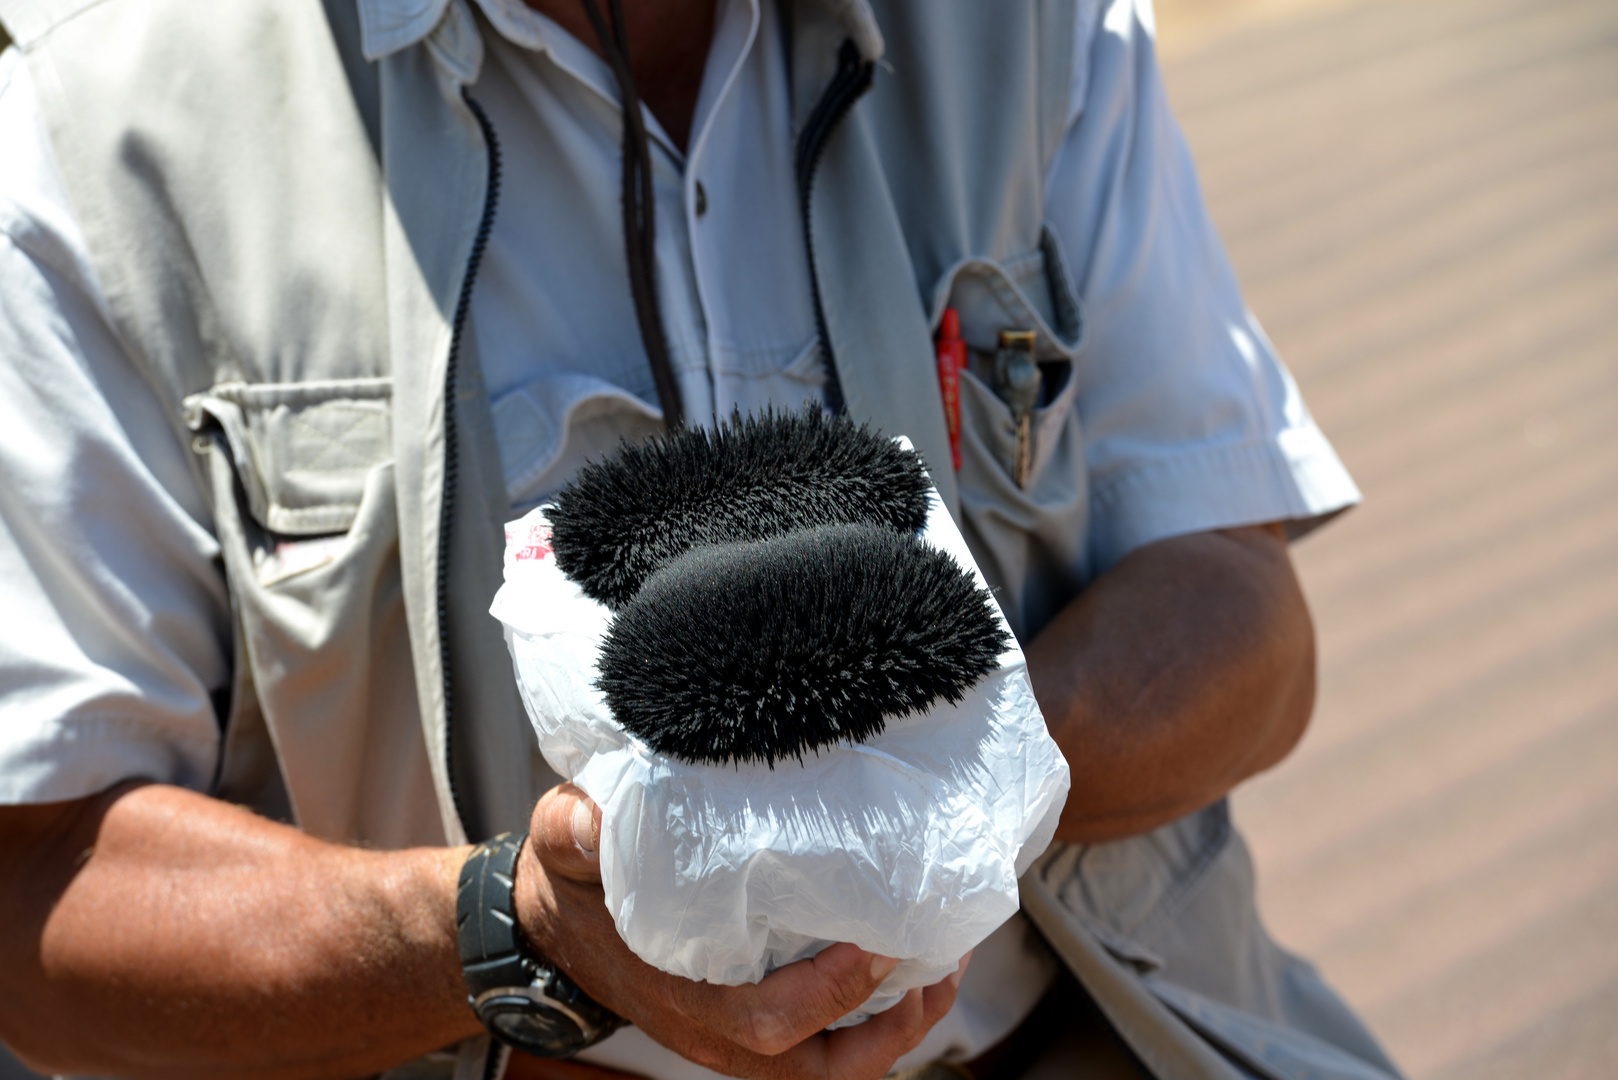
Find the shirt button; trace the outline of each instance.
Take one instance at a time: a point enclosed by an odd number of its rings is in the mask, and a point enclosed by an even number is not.
[[[707,199],[704,187],[700,181],[695,182],[695,210],[696,216],[700,218],[705,215],[707,208]]]

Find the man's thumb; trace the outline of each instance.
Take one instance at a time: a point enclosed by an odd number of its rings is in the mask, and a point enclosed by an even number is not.
[[[583,791],[569,782],[549,790],[536,805],[530,824],[530,843],[536,856],[547,873],[586,883],[598,883],[600,879],[599,852],[602,815],[600,810]]]

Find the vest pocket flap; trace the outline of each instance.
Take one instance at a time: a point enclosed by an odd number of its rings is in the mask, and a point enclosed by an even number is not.
[[[354,521],[370,470],[391,460],[391,379],[369,378],[286,384],[223,383],[184,400],[187,425],[199,432],[216,425],[228,441],[251,514],[265,530],[283,535],[304,536],[345,532]]]

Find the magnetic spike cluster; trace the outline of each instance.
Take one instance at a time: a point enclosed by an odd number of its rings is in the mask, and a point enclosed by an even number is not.
[[[922,712],[940,699],[954,702],[994,667],[1009,640],[990,596],[953,559],[916,538],[926,519],[930,487],[918,456],[845,419],[810,410],[733,421],[715,431],[687,430],[622,450],[616,458],[586,467],[550,510],[553,548],[561,571],[616,612],[599,656],[599,684],[617,721],[656,751],[691,762],[773,764],[840,741],[864,742],[882,731],[888,719]]]
[[[615,620],[599,659],[600,685],[618,722],[658,751],[685,760],[769,763],[843,740],[864,741],[883,730],[886,719],[923,711],[940,698],[957,703],[969,687],[995,667],[1007,641],[995,612],[972,579],[945,553],[889,530],[865,524],[801,529],[767,541],[696,548],[655,572]]]
[[[924,526],[930,487],[918,455],[851,421],[812,409],[799,414],[770,412],[733,421],[716,429],[686,429],[647,443],[625,447],[615,458],[586,466],[556,498],[549,515],[557,566],[589,596],[616,610],[631,599],[655,568],[692,548],[708,544],[761,540],[798,528],[830,524],[875,523],[912,536]]]

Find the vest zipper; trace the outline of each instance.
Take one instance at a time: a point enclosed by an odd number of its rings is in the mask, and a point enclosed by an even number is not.
[[[455,780],[456,747],[448,601],[449,564],[458,466],[458,438],[456,424],[456,396],[460,350],[475,279],[490,236],[500,193],[501,161],[498,141],[493,126],[483,109],[463,86],[462,97],[477,121],[485,140],[488,158],[488,174],[483,210],[470,252],[454,314],[444,383],[444,468],[436,575],[436,597],[444,707],[446,778],[456,814],[470,841],[479,839],[471,835],[468,816]]]
[[[873,85],[875,63],[861,59],[852,39],[845,39],[839,51],[837,72],[815,107],[798,139],[795,166],[818,337],[826,370],[825,404],[832,413],[843,413],[845,406],[836,361],[825,316],[815,263],[811,216],[811,194],[815,173],[830,135],[853,106]]]

